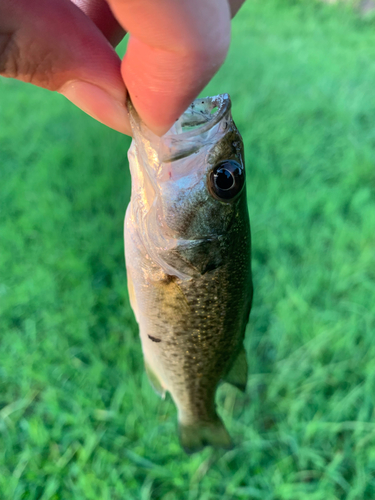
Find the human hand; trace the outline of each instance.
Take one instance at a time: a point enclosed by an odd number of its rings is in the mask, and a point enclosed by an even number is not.
[[[210,80],[225,59],[230,39],[230,19],[245,0],[19,0],[0,0],[0,75],[21,80],[61,93],[88,114],[111,128],[130,135],[131,131],[125,104],[127,91],[142,120],[158,135],[164,134]],[[125,58],[120,60],[112,46],[121,40],[126,31],[131,33]]]

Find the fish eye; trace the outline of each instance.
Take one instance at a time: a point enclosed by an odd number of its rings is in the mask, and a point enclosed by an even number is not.
[[[221,201],[230,201],[240,193],[244,185],[245,181],[244,169],[236,160],[225,160],[216,165],[211,172],[209,179],[209,191],[213,197]]]

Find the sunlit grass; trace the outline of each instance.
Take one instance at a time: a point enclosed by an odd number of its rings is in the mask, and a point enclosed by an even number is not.
[[[375,499],[375,430],[374,407],[375,379],[375,167],[375,25],[346,8],[301,1],[250,0],[233,24],[233,42],[228,61],[203,94],[231,93],[234,117],[245,141],[249,207],[252,223],[255,300],[246,340],[250,374],[245,397],[227,385],[221,388],[218,399],[220,411],[238,446],[224,455],[208,450],[188,457],[180,450],[176,432],[176,412],[170,400],[163,402],[152,392],[144,373],[137,329],[128,301],[123,253],[122,224],[131,188],[126,155],[130,140],[94,122],[61,97],[14,81],[0,80],[0,498],[6,500],[124,500],[201,500],[224,499],[298,500]]]

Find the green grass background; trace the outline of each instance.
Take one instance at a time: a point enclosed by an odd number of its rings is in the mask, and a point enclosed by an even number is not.
[[[149,385],[144,373],[136,323],[129,306],[124,265],[122,224],[130,192],[127,152],[129,139],[93,121],[60,96],[14,81],[0,79],[0,499],[5,500],[175,500],[253,499],[270,500],[375,500],[375,312],[375,23],[348,8],[304,1],[250,0],[233,23],[233,41],[227,62],[203,94],[230,93],[233,101],[233,114],[245,141],[249,208],[252,223],[255,299],[246,339],[249,364],[248,390],[244,396],[225,384],[218,393],[219,409],[237,445],[227,454],[208,449],[188,457],[180,450],[176,430],[176,412],[172,401],[160,401]]]

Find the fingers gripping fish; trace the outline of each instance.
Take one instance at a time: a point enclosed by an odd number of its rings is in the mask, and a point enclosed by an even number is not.
[[[130,300],[139,326],[146,370],[153,388],[162,396],[168,391],[177,405],[181,445],[189,452],[197,451],[207,445],[227,448],[231,447],[231,439],[216,411],[215,394],[219,381],[227,381],[244,390],[246,385],[247,369],[243,340],[252,300],[252,286],[250,260],[250,227],[246,200],[245,173],[242,139],[231,117],[229,95],[223,95],[195,100],[167,134],[160,138],[153,134],[141,121],[129,102],[129,110],[134,139],[128,154],[132,180],[132,193],[125,220],[125,250]]]

